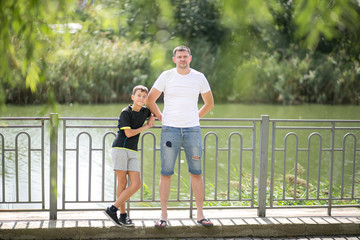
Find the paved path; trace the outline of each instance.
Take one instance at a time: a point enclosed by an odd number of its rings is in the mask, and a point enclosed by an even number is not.
[[[207,239],[211,240],[220,239],[318,239],[359,239],[360,233],[360,210],[356,208],[346,208],[332,211],[332,216],[327,216],[326,209],[317,209],[295,210],[286,209],[276,210],[267,210],[265,219],[257,217],[256,210],[205,210],[207,217],[211,218],[215,226],[210,228],[198,226],[194,219],[189,219],[189,211],[169,211],[169,226],[164,229],[155,228],[154,223],[159,215],[160,211],[132,211],[131,216],[136,226],[131,228],[117,227],[100,211],[84,212],[58,212],[58,220],[54,221],[48,220],[49,212],[0,212],[0,239],[121,239],[160,239]]]

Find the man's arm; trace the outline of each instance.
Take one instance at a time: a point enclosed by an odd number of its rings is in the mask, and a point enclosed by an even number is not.
[[[207,91],[209,92],[203,93],[201,95],[204,102],[204,104],[199,111],[199,117],[201,118],[207,114],[210,110],[214,108],[214,101],[213,96],[211,91]]]
[[[162,93],[162,92],[154,88],[150,88],[152,89],[150,90],[146,104],[147,106],[154,115],[161,121],[162,119],[162,115],[160,110],[157,104],[156,105],[156,100],[159,98]]]

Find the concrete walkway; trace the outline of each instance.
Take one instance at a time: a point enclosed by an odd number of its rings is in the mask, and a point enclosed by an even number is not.
[[[205,214],[213,221],[215,227],[205,228],[196,224],[196,218],[190,220],[188,211],[169,211],[169,227],[162,229],[155,228],[154,223],[160,215],[160,211],[132,211],[131,215],[136,227],[116,227],[101,211],[71,212],[58,212],[58,220],[54,221],[48,220],[49,212],[0,212],[0,239],[123,239],[180,238],[184,239],[193,238],[199,239],[204,238],[218,239],[227,238],[294,238],[316,236],[347,236],[351,237],[360,236],[360,209],[356,208],[332,209],[332,216],[327,216],[326,209],[289,209],[267,210],[265,219],[257,217],[256,210],[206,210]]]

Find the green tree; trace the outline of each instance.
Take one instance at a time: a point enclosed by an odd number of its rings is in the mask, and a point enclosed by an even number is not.
[[[7,0],[1,0],[0,3],[0,62],[0,105],[2,112],[5,108],[5,97],[7,93],[3,90],[11,86],[20,85],[27,88],[34,93],[38,84],[44,80],[43,73],[44,62],[53,38],[53,33],[50,27],[51,24],[56,24],[59,20],[64,18],[69,7],[74,7],[73,0],[55,1],[53,0],[49,1],[31,0],[27,1]]]

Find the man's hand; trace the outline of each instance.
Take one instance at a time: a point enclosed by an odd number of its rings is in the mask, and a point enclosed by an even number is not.
[[[148,128],[150,128],[154,126],[155,121],[155,117],[152,113],[151,115],[146,125],[147,125]]]

